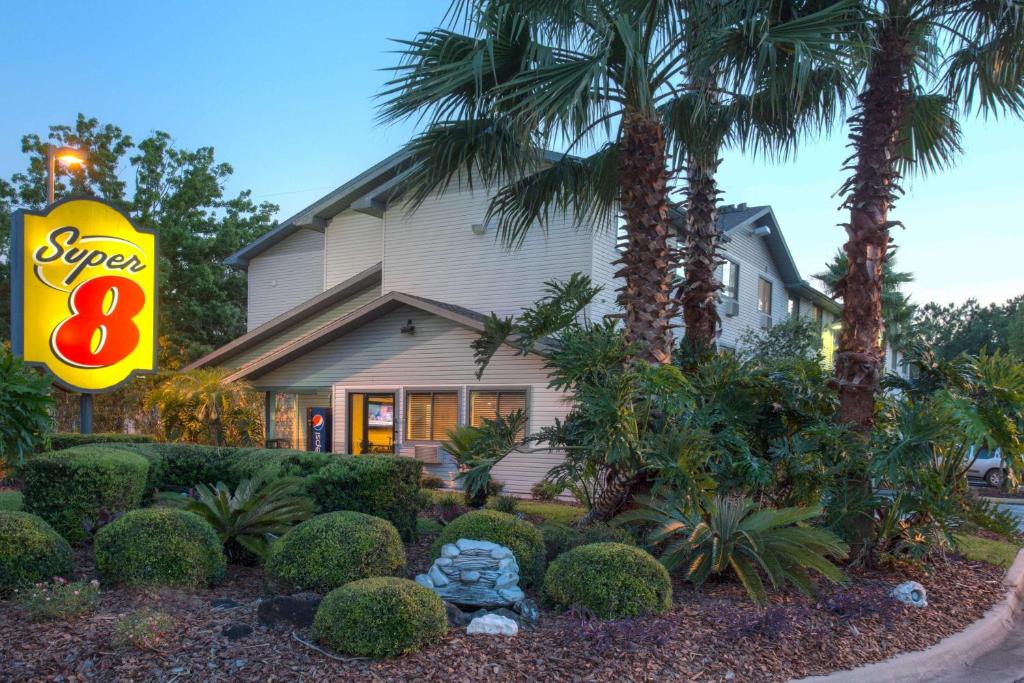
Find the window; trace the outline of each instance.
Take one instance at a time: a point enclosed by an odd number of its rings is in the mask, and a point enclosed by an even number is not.
[[[408,392],[406,396],[406,440],[415,441],[443,441],[447,439],[448,431],[456,427],[458,422],[458,392],[450,391],[448,392]]]
[[[718,349],[719,355],[724,356],[736,356],[736,351],[735,347],[726,345],[719,344]]]
[[[812,319],[820,326],[823,321],[823,311],[821,307],[816,304],[812,304]]]
[[[473,427],[481,426],[485,420],[494,420],[498,416],[507,417],[517,410],[527,411],[527,399],[525,391],[470,391],[470,409],[469,422]],[[525,429],[517,436],[521,438],[525,436]]]
[[[726,259],[722,266],[722,281],[723,287],[722,292],[722,296],[727,299],[738,300],[739,265],[731,260]]]
[[[757,307],[759,312],[770,316],[772,312],[772,283],[764,278],[759,278],[758,287],[758,300]]]
[[[799,315],[800,309],[799,300],[794,296],[790,295],[788,298],[787,307],[787,312],[790,317],[794,317]]]

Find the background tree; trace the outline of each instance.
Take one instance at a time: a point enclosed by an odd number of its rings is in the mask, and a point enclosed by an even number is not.
[[[930,302],[918,308],[914,320],[914,330],[919,339],[941,359],[949,360],[963,353],[978,355],[982,350],[1008,352],[1014,353],[1019,358],[1024,358],[1024,348],[1021,337],[1024,295],[1019,295],[1001,304],[993,303],[983,307],[973,297],[961,304],[941,304]]]
[[[860,37],[870,48],[854,114],[849,120],[852,154],[845,168],[852,173],[841,189],[850,218],[845,226],[848,238],[843,248],[850,266],[836,286],[844,301],[843,324],[836,356],[836,374],[840,396],[840,420],[866,431],[873,425],[876,395],[882,364],[880,341],[883,325],[884,264],[890,247],[889,229],[896,224],[888,215],[901,191],[898,181],[905,170],[934,171],[950,165],[960,151],[960,132],[956,117],[977,112],[1020,114],[1024,108],[1024,16],[1020,0],[996,0],[982,3],[957,0],[872,0],[864,3],[867,19]]]
[[[261,443],[263,432],[261,395],[244,381],[223,382],[230,370],[219,368],[202,368],[193,371],[173,374],[154,388],[147,396],[147,404],[159,413],[162,436],[168,440],[219,445],[245,446]]]

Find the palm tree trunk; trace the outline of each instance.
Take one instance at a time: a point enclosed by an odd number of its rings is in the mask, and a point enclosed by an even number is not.
[[[714,343],[720,324],[717,308],[718,293],[720,286],[715,273],[718,263],[718,253],[720,238],[717,226],[717,204],[719,192],[715,176],[719,160],[705,162],[691,156],[687,168],[685,248],[683,257],[684,279],[680,287],[686,341],[695,349],[710,348]]]
[[[623,254],[615,263],[621,266],[616,274],[625,283],[619,288],[618,301],[623,311],[625,337],[628,342],[638,344],[638,359],[662,365],[671,361],[673,340],[672,321],[679,309],[671,291],[676,258],[669,246],[670,224],[668,216],[669,194],[665,136],[660,121],[630,113],[622,124],[620,199],[626,224],[625,248]]]
[[[628,500],[634,488],[638,482],[638,478],[617,470],[609,470],[603,487],[598,493],[590,509],[574,526],[583,527],[611,520]]]
[[[900,190],[895,166],[901,121],[907,95],[906,80],[911,58],[908,42],[891,23],[881,26],[878,48],[859,99],[858,112],[850,119],[852,144],[855,150],[852,176],[841,189],[847,197],[842,207],[850,210],[850,222],[845,225],[848,237],[844,248],[850,268],[837,284],[844,303],[839,347],[835,357],[835,373],[840,399],[839,420],[866,435],[874,425],[874,402],[883,364],[881,341],[884,327],[882,315],[883,269],[890,238],[888,213]]]

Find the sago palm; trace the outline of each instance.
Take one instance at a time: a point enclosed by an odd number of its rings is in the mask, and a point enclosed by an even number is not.
[[[845,168],[852,173],[841,189],[845,199],[842,206],[850,212],[844,251],[850,266],[837,286],[844,302],[843,326],[836,355],[836,377],[840,392],[840,420],[866,432],[873,425],[875,398],[882,362],[880,343],[883,326],[884,265],[890,246],[889,228],[899,223],[888,216],[901,192],[899,180],[906,171],[929,172],[949,166],[961,150],[957,117],[976,113],[1020,115],[1024,110],[1024,4],[1019,0],[864,0],[867,22],[855,39],[870,47],[859,88],[856,110],[850,120],[852,154]]]
[[[383,92],[382,120],[393,121],[419,115],[427,127],[407,145],[411,165],[405,179],[411,207],[454,183],[498,188],[490,203],[487,218],[495,220],[498,235],[508,247],[520,245],[531,226],[546,227],[556,212],[592,229],[613,230],[613,213],[621,208],[624,225],[617,275],[624,334],[639,358],[656,364],[670,361],[679,299],[672,286],[680,256],[672,243],[669,192],[675,161],[685,157],[685,143],[700,138],[688,130],[709,120],[706,107],[693,101],[693,92],[709,93],[711,86],[687,73],[686,28],[690,10],[685,3],[651,0],[463,0],[453,5],[453,27],[464,21],[465,33],[439,28],[403,42],[403,60]],[[757,65],[776,64],[782,70],[800,61],[785,55],[813,56],[817,44],[796,41],[761,27],[756,40],[743,43],[744,54],[760,50]],[[717,290],[714,278],[716,241],[702,238],[706,253],[687,262],[691,272],[706,280],[699,298],[704,307]],[[703,200],[694,220],[714,222],[714,194],[701,189]],[[705,22],[709,41],[727,28],[727,22],[716,14]],[[756,108],[742,97],[723,106],[740,118]],[[771,92],[785,100],[807,80],[791,79]],[[726,138],[750,131],[787,130],[773,123],[761,127],[744,125],[730,128]],[[789,116],[789,105],[759,109],[771,119]],[[544,151],[554,146],[566,149],[563,154]],[[755,83],[764,70],[753,69]]]
[[[671,571],[682,569],[687,579],[700,586],[712,575],[733,573],[756,603],[764,604],[767,594],[762,575],[776,588],[790,584],[809,596],[813,590],[811,570],[834,583],[845,583],[845,575],[829,560],[846,557],[849,548],[831,532],[806,524],[821,514],[819,507],[771,509],[757,509],[749,499],[734,497],[716,497],[696,505],[669,498],[641,500],[641,508],[624,513],[617,518],[620,523],[639,522],[653,525],[647,541],[662,548],[659,560]]]

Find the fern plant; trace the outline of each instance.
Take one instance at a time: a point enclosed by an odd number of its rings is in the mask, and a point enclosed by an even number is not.
[[[202,517],[211,524],[222,542],[229,561],[246,562],[265,558],[273,541],[295,525],[311,517],[315,511],[314,503],[302,494],[302,480],[298,478],[282,478],[266,483],[259,477],[241,481],[233,493],[222,481],[213,486],[200,484],[195,487],[194,496],[184,501],[175,494],[164,494],[164,499]]]
[[[841,559],[848,554],[848,546],[832,532],[805,524],[821,514],[820,506],[775,509],[757,509],[753,502],[746,498],[717,496],[694,506],[672,498],[640,499],[641,507],[618,516],[619,523],[638,522],[653,525],[647,537],[649,543],[661,549],[660,561],[671,571],[682,569],[687,579],[700,587],[710,576],[731,573],[742,583],[752,600],[759,605],[766,603],[767,593],[762,574],[775,589],[790,584],[808,596],[813,593],[811,571],[834,583],[846,583],[845,574],[828,558]]]

